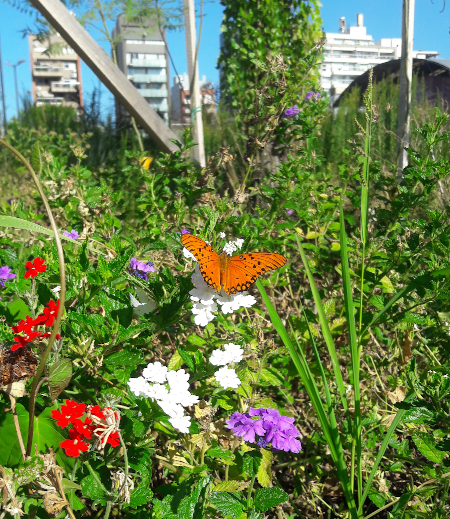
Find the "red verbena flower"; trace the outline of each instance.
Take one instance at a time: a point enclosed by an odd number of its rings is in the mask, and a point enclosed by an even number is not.
[[[67,427],[71,423],[73,424],[75,420],[80,418],[85,412],[86,404],[80,403],[79,405],[77,402],[67,399],[66,404],[61,406],[61,412],[57,410],[51,411],[51,415],[53,419],[57,420],[57,425],[63,428]],[[80,422],[82,420],[77,420]]]
[[[24,276],[27,280],[30,277],[34,278],[35,277],[40,273],[45,272],[47,268],[45,264],[45,259],[41,259],[40,257],[36,257],[31,263],[30,261],[25,264],[25,269],[26,267],[27,271]]]
[[[49,301],[46,308],[44,308],[43,313],[40,317],[41,321],[44,325],[49,327],[53,326],[53,324],[59,309],[60,300],[58,299],[56,303],[52,300]]]
[[[69,431],[69,438],[60,443],[60,446],[64,449],[67,456],[74,457],[78,457],[80,454],[80,452],[86,452],[89,448],[89,444],[83,441],[83,436],[78,433],[74,428]]]

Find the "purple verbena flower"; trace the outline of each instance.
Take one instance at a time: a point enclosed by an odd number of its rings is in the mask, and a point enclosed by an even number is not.
[[[181,232],[182,235],[189,234],[191,234],[189,230],[185,229],[182,229]]]
[[[261,420],[254,420],[246,413],[243,414],[236,412],[231,415],[230,419],[226,421],[227,427],[233,430],[233,434],[236,436],[242,436],[243,440],[251,443],[255,443],[255,434],[262,436],[264,435],[264,431]]]
[[[285,112],[285,114],[280,118],[284,119],[288,117],[299,113],[300,111],[296,104],[292,108],[288,108]]]
[[[290,209],[289,208],[286,212],[288,216],[291,216],[294,212],[294,210]]]
[[[10,267],[6,266],[2,266],[4,267],[0,267],[0,284],[1,288],[5,288],[5,281],[15,278],[17,275],[11,272],[11,271]]]
[[[79,234],[76,230],[72,229],[70,232],[66,231],[62,233],[62,235],[73,240],[77,240],[79,238]]]
[[[156,272],[156,268],[155,270],[154,265],[150,260],[146,263],[137,260],[137,258],[131,258],[129,267],[130,273],[134,276],[142,279],[146,281],[148,272]]]
[[[281,415],[277,409],[251,408],[247,414],[234,413],[226,423],[228,428],[233,430],[233,434],[237,436],[242,436],[244,441],[255,442],[255,434],[259,436],[257,440],[257,445],[261,448],[265,448],[268,443],[271,443],[274,450],[281,450],[297,453],[301,450],[301,443],[297,439],[299,432],[294,425],[294,418]]]

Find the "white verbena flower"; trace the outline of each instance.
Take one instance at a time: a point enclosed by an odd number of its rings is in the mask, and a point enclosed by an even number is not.
[[[183,248],[183,254],[186,259],[191,259],[195,261],[197,261],[195,257],[187,248]]]
[[[166,382],[167,378],[168,368],[160,363],[162,362],[157,362],[153,363],[149,363],[142,373],[143,377],[150,382],[156,382],[162,384]]]
[[[191,418],[188,416],[184,416],[180,417],[178,415],[177,417],[173,417],[169,419],[170,424],[181,433],[189,433],[189,428],[191,424]]]
[[[443,377],[443,378],[447,378],[450,376],[448,374],[444,374]]]
[[[169,392],[165,386],[160,384],[154,384],[152,385],[148,385],[149,387],[144,396],[153,400],[159,401],[164,399],[168,396]]]
[[[176,371],[169,371],[167,374],[167,380],[169,384],[171,391],[189,391],[189,375],[184,369],[180,369]]]
[[[234,369],[226,367],[219,369],[215,374],[215,379],[224,389],[231,388],[238,388],[240,384],[240,381]]]
[[[141,376],[141,377],[134,378],[130,378],[128,382],[128,386],[129,386],[131,392],[136,396],[146,396],[149,386],[148,382]]]
[[[245,240],[240,238],[239,238],[235,240],[235,244],[238,250],[239,249],[240,249],[244,243]]]
[[[210,322],[214,320],[214,314],[212,313],[218,310],[216,303],[209,305],[204,305],[200,303],[193,304],[192,312],[195,316],[194,321],[196,325],[204,327]]]
[[[238,345],[232,343],[224,344],[224,350],[219,350],[221,349],[214,350],[210,359],[210,363],[217,366],[224,366],[229,364],[232,362],[241,362],[244,350]]]
[[[164,400],[158,401],[158,404],[161,408],[168,416],[172,418],[179,417],[184,417],[184,409],[181,405],[176,403],[168,395]]]
[[[199,402],[199,396],[193,395],[188,391],[172,391],[169,393],[169,397],[184,407],[189,407]]]
[[[219,237],[223,239],[226,237],[226,236],[224,232],[219,232]]]
[[[257,302],[255,297],[247,294],[247,292],[236,293],[238,294],[228,295],[221,295],[216,297],[217,302],[221,305],[223,314],[229,314],[240,309],[242,307],[249,308]]]
[[[223,252],[224,252],[228,255],[232,255],[237,249],[235,242],[231,241],[229,242],[227,242],[223,248]]]
[[[61,286],[57,286],[52,289],[51,290],[52,293],[56,294],[60,292],[61,288]]]

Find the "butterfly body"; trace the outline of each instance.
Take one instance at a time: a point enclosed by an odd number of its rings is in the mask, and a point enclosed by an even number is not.
[[[267,253],[254,253],[242,254],[230,257],[224,252],[219,255],[211,246],[199,238],[190,234],[184,234],[181,239],[183,244],[194,256],[199,264],[200,271],[206,283],[219,293],[222,289],[229,295],[247,290],[258,278],[266,272],[282,267],[287,262],[286,258],[279,254]]]

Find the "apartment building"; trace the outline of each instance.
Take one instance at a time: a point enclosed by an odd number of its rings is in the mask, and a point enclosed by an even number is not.
[[[155,21],[144,18],[139,18],[131,22],[126,21],[123,15],[119,15],[112,36],[117,43],[115,50],[119,67],[147,101],[154,110],[168,123],[169,119],[169,57],[165,42]],[[127,112],[122,108],[120,104],[116,102],[116,116],[118,120],[128,116]]]
[[[191,119],[191,103],[189,79],[188,74],[185,73],[174,77],[174,83],[171,89],[172,111],[172,122],[186,126],[192,124]],[[215,90],[213,84],[203,75],[199,82],[201,100],[202,108],[211,113],[215,113]]]
[[[32,80],[32,92],[33,102],[36,106],[53,105],[71,106],[80,112],[84,106],[83,97],[81,67],[81,59],[57,32],[42,43],[38,41],[35,35],[29,34],[29,45]]]
[[[370,68],[384,62],[401,58],[401,38],[384,38],[374,42],[373,37],[367,34],[367,30],[364,25],[363,14],[358,14],[356,26],[347,27],[345,16],[340,19],[339,33],[326,33],[323,61],[320,67],[321,83],[322,90],[326,91],[332,105],[353,80]],[[439,53],[435,51],[419,51],[413,51],[413,57],[419,59],[435,58]]]

